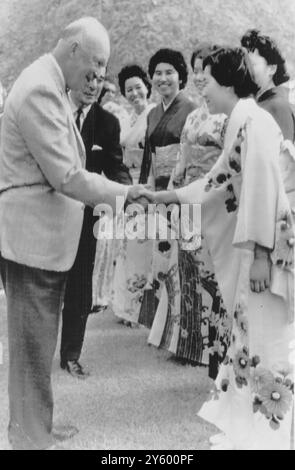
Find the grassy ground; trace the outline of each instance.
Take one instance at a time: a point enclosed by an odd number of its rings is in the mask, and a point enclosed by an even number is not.
[[[167,353],[148,346],[146,340],[148,332],[145,328],[132,329],[119,325],[111,312],[108,311],[102,314],[92,315],[89,320],[82,361],[91,370],[91,377],[86,381],[79,381],[74,379],[60,369],[57,354],[54,362],[53,377],[55,404],[55,421],[75,424],[80,430],[79,434],[67,444],[69,449],[136,449],[159,450],[167,449],[200,450],[208,448],[208,437],[214,429],[196,416],[197,412],[207,395],[210,385],[206,369],[177,365],[169,360]],[[0,295],[0,341],[3,346],[3,362],[0,366],[0,449],[9,449],[6,434],[8,415],[7,384],[7,367],[8,363],[7,350],[5,298]]]

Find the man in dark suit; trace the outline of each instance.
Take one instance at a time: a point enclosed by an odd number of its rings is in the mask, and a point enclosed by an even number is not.
[[[82,229],[77,255],[73,266],[69,273],[65,294],[62,316],[61,359],[61,368],[64,369],[76,378],[84,379],[90,374],[82,366],[79,361],[83,343],[88,315],[91,311],[92,299],[92,277],[96,248],[96,239],[93,234],[93,227],[98,218],[93,215],[93,208],[85,207]],[[122,150],[120,144],[120,127],[118,119],[112,114],[105,110],[96,101],[103,88],[104,78],[102,75],[98,80],[90,82],[83,90],[76,92],[71,92],[69,97],[72,109],[77,126],[80,131],[86,150],[86,168],[89,172],[102,173],[109,179],[125,184],[131,184],[132,182],[128,169],[122,162]]]

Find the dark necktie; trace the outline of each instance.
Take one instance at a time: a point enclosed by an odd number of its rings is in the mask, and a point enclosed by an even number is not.
[[[81,131],[81,124],[80,119],[83,112],[83,110],[80,106],[80,108],[78,108],[76,114],[77,112],[76,117],[76,124],[79,131]]]

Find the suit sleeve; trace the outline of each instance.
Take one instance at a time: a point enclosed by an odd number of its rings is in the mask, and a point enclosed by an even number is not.
[[[118,119],[114,116],[110,116],[108,130],[109,131],[107,141],[107,145],[105,149],[105,157],[103,163],[103,171],[107,178],[111,180],[117,181],[123,184],[132,184],[132,179],[129,172],[128,168],[123,163],[123,159],[122,148],[120,144],[120,125]]]
[[[64,97],[57,95],[45,87],[41,87],[32,91],[26,98],[20,108],[18,119],[19,126],[29,151],[38,164],[49,184],[57,191],[71,198],[81,201],[90,206],[95,206],[101,202],[116,207],[116,197],[121,196],[125,199],[127,195],[128,187],[108,180],[99,175],[89,172],[82,168],[80,157],[76,147],[72,145],[72,138],[70,125],[63,101]]]

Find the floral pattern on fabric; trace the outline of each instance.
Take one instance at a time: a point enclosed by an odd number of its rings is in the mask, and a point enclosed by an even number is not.
[[[290,232],[286,238],[286,213],[290,214],[291,191],[294,187],[294,180],[283,178],[280,172],[280,156],[281,135],[278,127],[272,117],[260,109],[252,99],[245,99],[238,102],[230,117],[225,138],[224,152],[206,179],[208,194],[202,195],[202,185],[193,185],[186,190],[179,190],[180,201],[198,200],[200,194],[209,212],[203,220],[203,229],[213,256],[215,270],[228,312],[233,322],[228,351],[215,382],[215,389],[209,399],[198,412],[198,416],[213,424],[224,433],[235,450],[288,450],[290,443],[292,416],[293,384],[290,344],[294,331],[289,310],[292,305],[290,294],[294,289],[292,274],[288,268],[289,252],[287,241],[293,236]],[[255,252],[255,243],[273,250],[272,257],[270,286],[259,294],[251,290],[250,278]],[[226,188],[232,184],[238,207],[236,212],[228,213],[224,202],[228,197]],[[285,179],[290,182],[290,191],[286,193]]]
[[[241,150],[242,144],[244,140],[245,139],[244,134],[246,128],[244,125],[239,131],[236,139],[229,154],[229,165],[232,170],[236,173],[240,173],[241,171]]]
[[[189,183],[203,176],[209,171],[216,161],[222,149],[227,120],[224,115],[210,115],[206,106],[203,102],[200,107],[188,115],[181,137],[180,146],[180,152],[178,156],[178,161],[173,176],[172,176],[174,187],[179,187]]]
[[[182,238],[173,242],[170,264],[177,262],[178,269],[173,274],[177,296],[173,298],[173,306],[171,302],[171,293],[168,293],[168,286],[164,286],[149,339],[152,344],[163,347],[172,353],[184,363],[209,365],[209,376],[215,378],[217,374],[219,365],[225,357],[231,332],[231,327],[228,322],[228,318],[214,274],[211,259],[205,241],[201,235],[201,227],[194,227],[193,234],[190,225],[190,217],[182,213]],[[195,180],[200,179],[213,167],[221,153],[227,122],[226,115],[210,115],[204,102],[201,102],[199,107],[188,115],[181,137],[177,165],[170,179],[174,187],[184,186]],[[172,211],[171,222],[173,227],[174,219]],[[173,308],[176,312],[172,313]]]
[[[231,339],[231,345],[224,363],[225,368],[232,368],[234,375],[237,388],[249,387],[251,392],[253,403],[253,412],[256,413],[260,412],[269,422],[269,424],[274,431],[280,428],[280,422],[284,419],[284,415],[289,411],[292,405],[294,390],[294,383],[292,377],[292,368],[287,366],[286,370],[271,370],[266,368],[261,365],[261,360],[258,355],[250,356],[248,345],[248,323],[246,311],[240,304],[237,304],[234,312],[233,329]],[[224,393],[228,392],[230,384],[230,380],[224,377],[221,383],[221,391]],[[230,374],[229,369],[226,373]]]
[[[235,140],[229,153],[228,162],[228,171],[218,172],[214,175],[209,178],[205,187],[205,192],[209,192],[210,190],[219,188],[224,185],[231,181],[234,176],[240,174],[242,168],[241,157],[242,145],[245,139],[245,134],[247,127],[247,122],[244,126],[239,129],[237,136]],[[235,212],[238,208],[238,203],[233,184],[229,183],[226,188],[227,193],[226,193],[228,197],[225,198],[225,203],[227,212]]]
[[[283,212],[285,213],[281,213],[276,224],[275,243],[274,249],[271,256],[273,263],[280,266],[280,268],[290,270],[294,269],[294,252],[295,238],[294,227],[291,214],[287,212]]]

